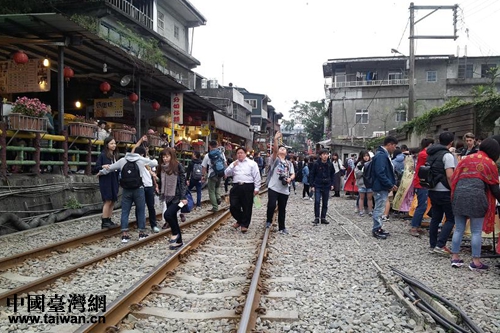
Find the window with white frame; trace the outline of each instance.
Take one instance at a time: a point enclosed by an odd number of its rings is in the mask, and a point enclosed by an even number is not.
[[[407,111],[405,110],[396,110],[396,122],[406,122],[407,120]]]
[[[178,39],[178,41],[180,37],[179,34],[179,27],[176,25],[174,25],[174,38]]]
[[[164,31],[164,24],[165,16],[163,12],[158,11],[157,26],[159,32],[163,33]]]
[[[435,71],[428,71],[426,72],[427,78],[427,82],[437,82],[437,72]]]
[[[363,109],[359,110],[356,110],[356,124],[368,124],[369,115],[367,109]]]
[[[249,104],[250,104],[250,106],[254,109],[258,108],[257,107],[257,100],[255,99],[245,99],[244,101]]]

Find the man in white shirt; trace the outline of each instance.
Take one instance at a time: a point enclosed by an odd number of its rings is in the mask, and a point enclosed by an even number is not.
[[[230,192],[230,212],[237,222],[232,225],[236,229],[241,227],[241,232],[245,233],[248,229],[251,220],[254,196],[258,195],[261,181],[260,171],[257,163],[246,156],[246,150],[241,147],[236,150],[237,155],[237,159],[226,168],[225,173],[225,177],[233,177],[233,186]]]

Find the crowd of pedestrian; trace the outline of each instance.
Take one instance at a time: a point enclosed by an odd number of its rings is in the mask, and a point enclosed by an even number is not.
[[[499,176],[496,162],[500,155],[500,135],[478,141],[471,132],[463,137],[465,144],[461,150],[457,150],[454,133],[442,131],[437,142],[430,138],[424,138],[419,148],[410,150],[406,145],[399,146],[396,137],[387,136],[374,153],[369,149],[352,155],[343,162],[337,153],[321,150],[318,155],[302,158],[290,157],[286,147],[280,143],[283,134],[276,132],[271,152],[267,160],[259,154],[252,156],[244,147],[237,147],[234,156],[226,156],[215,141],[209,141],[209,150],[203,158],[195,151],[186,171],[178,160],[174,148],[164,148],[158,161],[148,158],[144,144],[148,137],[143,136],[124,158],[118,159],[115,140],[111,137],[104,138],[104,148],[96,164],[103,203],[102,228],[115,227],[110,215],[117,199],[119,185],[123,188],[121,221],[122,243],[130,240],[128,222],[131,206],[135,204],[140,240],[147,237],[145,219],[147,207],[152,232],[159,232],[156,219],[155,195],[159,196],[163,206],[164,227],[170,227],[173,233],[169,241],[169,249],[177,249],[183,245],[178,219],[185,221],[180,209],[188,203],[188,193],[196,189],[195,208],[201,208],[201,191],[203,182],[207,184],[212,212],[217,212],[221,203],[219,188],[224,180],[225,192],[229,194],[230,212],[235,221],[231,226],[245,234],[249,230],[254,205],[261,186],[261,177],[267,174],[268,199],[265,220],[267,228],[271,226],[274,213],[278,207],[278,232],[285,235],[290,233],[286,226],[286,206],[291,193],[297,194],[296,181],[303,184],[302,199],[314,201],[313,225],[329,224],[327,217],[329,198],[340,196],[343,179],[345,193],[358,193],[355,212],[361,217],[370,216],[373,222],[371,232],[374,238],[385,240],[391,235],[384,227],[392,210],[412,217],[409,235],[420,238],[427,233],[422,221],[429,215],[428,232],[430,252],[450,256],[452,267],[462,267],[464,263],[460,256],[460,247],[468,222],[471,235],[472,260],[468,267],[472,270],[483,271],[489,267],[480,261],[482,232],[493,232],[497,200],[500,200]],[[446,245],[452,236],[451,249]]]

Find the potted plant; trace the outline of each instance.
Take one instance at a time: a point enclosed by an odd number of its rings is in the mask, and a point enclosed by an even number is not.
[[[31,98],[23,97],[18,97],[13,105],[12,111],[9,117],[9,128],[15,130],[30,131],[47,132],[47,118],[45,117],[47,113],[47,105],[41,102],[38,98]]]
[[[136,140],[134,140],[135,129],[126,125],[121,125],[122,128],[114,128],[112,131],[113,136],[115,140],[115,141],[120,142],[132,143]]]
[[[72,121],[68,123],[69,135],[75,137],[95,138],[98,127],[95,122],[92,118],[88,119],[83,116],[76,115]]]

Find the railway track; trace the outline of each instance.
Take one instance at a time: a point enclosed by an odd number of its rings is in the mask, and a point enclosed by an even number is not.
[[[267,247],[271,229],[265,229],[263,223],[254,220],[247,234],[243,234],[227,225],[230,215],[227,211],[222,214],[197,235],[184,245],[182,249],[160,263],[149,273],[143,277],[117,299],[109,305],[105,313],[99,314],[106,317],[106,323],[85,324],[75,332],[117,332],[124,329],[141,329],[145,331],[161,331],[168,330],[169,321],[181,320],[186,324],[185,331],[195,331],[204,327],[209,328],[213,331],[219,331],[242,332],[250,331],[254,326],[259,316],[266,316],[265,310],[259,307],[261,293],[269,294],[263,284],[263,266],[267,252]],[[288,316],[285,314],[272,313],[273,317]]]
[[[25,260],[37,258],[52,254],[54,252],[64,252],[72,248],[82,246],[82,244],[89,244],[95,242],[121,234],[120,226],[119,225],[108,229],[101,229],[85,234],[80,235],[73,237],[41,247],[2,258],[0,258],[0,271],[5,271],[5,270],[23,263]],[[137,229],[137,223],[135,219],[129,222],[129,229]],[[209,199],[202,201],[202,207],[201,211],[203,211],[203,207],[209,203]],[[163,217],[161,213],[156,215],[157,221],[162,221]],[[100,218],[101,213],[86,217],[86,219],[94,217]],[[197,211],[194,211],[187,215],[188,218],[193,215],[197,215]],[[149,226],[149,218],[146,216],[146,226]],[[71,223],[69,219],[66,223]],[[82,220],[82,218],[78,218],[77,220]],[[132,211],[130,215],[134,215]],[[116,220],[119,224],[119,219]]]
[[[0,260],[0,266],[2,271],[17,266],[16,269],[10,271],[25,273],[19,275],[26,276],[37,276],[37,273],[32,269],[34,262],[43,270],[44,276],[27,283],[20,282],[19,285],[6,292],[0,294],[0,305],[5,305],[8,299],[17,294],[33,292],[39,290],[60,278],[66,277],[72,274],[77,270],[116,256],[162,239],[171,233],[170,228],[162,230],[158,233],[149,235],[146,239],[139,241],[131,242],[126,245],[120,245],[117,247],[121,233],[120,227],[116,227],[109,229],[104,229],[49,245],[45,247],[36,249]],[[91,258],[61,269],[58,263],[64,255],[72,251],[81,251],[79,258]],[[190,219],[186,222],[181,224],[181,228],[185,228],[202,222],[227,210],[227,206],[221,208],[219,212],[206,214],[194,219]],[[132,221],[130,225],[136,227],[136,221]],[[100,249],[108,249],[115,248],[109,251],[100,251]],[[161,213],[156,216],[161,219]],[[47,263],[49,260],[51,264]]]

